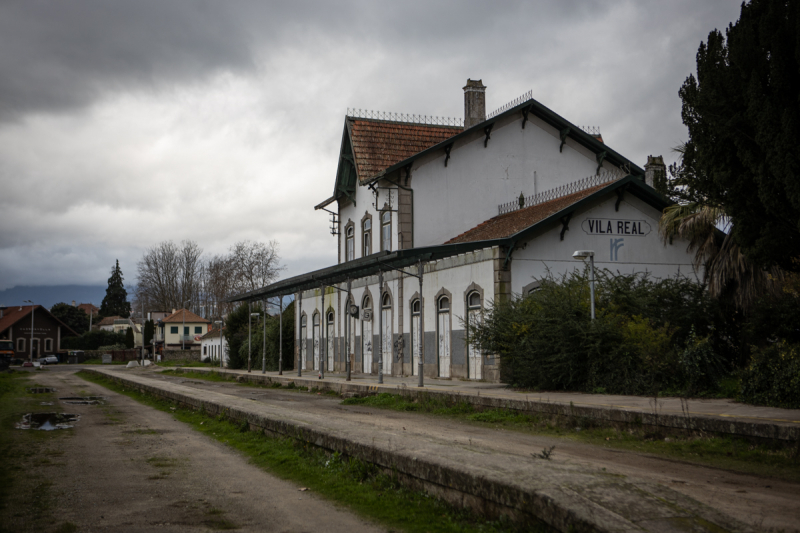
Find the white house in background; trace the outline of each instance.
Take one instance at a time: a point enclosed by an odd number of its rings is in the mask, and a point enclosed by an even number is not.
[[[197,348],[201,343],[201,337],[211,330],[211,322],[185,309],[175,310],[169,315],[157,322],[156,329],[156,335],[155,342],[165,349]]]
[[[200,341],[201,345],[201,360],[208,358],[219,363],[221,353],[223,358],[223,366],[227,366],[229,357],[228,350],[228,343],[223,334],[220,339],[220,329],[213,329],[202,336]]]
[[[333,195],[315,207],[330,212],[339,255],[338,265],[284,280],[231,300],[259,300],[294,293],[296,304],[296,364],[306,370],[343,371],[348,351],[353,372],[376,374],[381,366],[385,375],[417,375],[421,357],[425,376],[499,380],[498,360],[490,354],[481,354],[464,342],[467,317],[478,321],[489,302],[529,293],[546,273],[561,274],[584,265],[571,257],[575,250],[594,250],[596,267],[614,272],[647,272],[656,277],[695,275],[685,241],[663,245],[657,231],[661,211],[670,202],[651,187],[656,173],[667,170],[652,157],[644,170],[606,145],[597,131],[586,132],[526,95],[485,117],[485,88],[480,81],[467,80],[464,127],[459,120],[381,113],[346,115]],[[424,272],[420,291],[419,269]]]

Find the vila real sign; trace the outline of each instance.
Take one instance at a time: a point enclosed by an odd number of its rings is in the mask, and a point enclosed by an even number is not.
[[[643,220],[613,219],[595,218],[587,218],[582,222],[581,226],[584,232],[590,235],[638,236],[646,236],[653,230],[647,221]]]

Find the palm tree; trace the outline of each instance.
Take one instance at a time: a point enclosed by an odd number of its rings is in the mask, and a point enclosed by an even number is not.
[[[688,241],[687,251],[695,253],[694,264],[696,270],[702,268],[709,292],[713,297],[729,299],[741,311],[747,313],[761,296],[779,294],[785,278],[785,272],[777,267],[762,269],[745,257],[732,237],[734,222],[726,213],[722,206],[709,205],[701,200],[677,203],[664,209],[659,224],[659,232],[665,244],[677,237]],[[669,170],[673,177],[672,186],[686,185],[689,177],[685,175],[681,165],[671,165]],[[673,150],[683,155],[685,146],[681,145]]]

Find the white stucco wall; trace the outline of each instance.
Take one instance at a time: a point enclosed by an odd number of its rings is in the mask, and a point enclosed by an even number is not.
[[[571,258],[575,250],[595,250],[595,268],[628,274],[635,272],[649,272],[655,278],[671,277],[679,273],[694,279],[703,273],[695,273],[692,263],[693,254],[686,253],[687,242],[675,239],[672,244],[664,245],[658,233],[658,221],[660,214],[656,209],[629,194],[625,195],[617,213],[614,207],[617,197],[612,193],[594,207],[577,211],[571,219],[563,241],[560,240],[561,225],[559,224],[516,250],[511,264],[512,278],[512,291],[516,294],[522,293],[522,288],[536,279],[547,275],[548,270],[555,275],[584,267],[584,262]],[[610,221],[613,234],[594,232],[597,220],[601,221],[602,230],[606,232]],[[618,234],[619,222],[623,223],[622,234]],[[647,235],[638,235],[640,226]],[[624,221],[629,221],[626,235]],[[635,220],[637,233],[633,233]]]
[[[568,138],[563,152],[559,152],[560,139],[558,131],[535,118],[527,122],[525,129],[521,128],[521,118],[509,118],[505,123],[495,123],[487,148],[483,146],[485,137],[482,133],[455,144],[448,165],[444,167],[444,152],[415,162],[411,184],[414,190],[414,227],[415,247],[440,244],[498,214],[498,205],[513,201],[522,193],[527,196],[557,187],[596,174],[597,166],[594,154]],[[618,171],[616,167],[604,161],[603,169]]]

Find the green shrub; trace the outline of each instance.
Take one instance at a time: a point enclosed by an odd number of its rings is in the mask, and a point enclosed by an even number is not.
[[[791,344],[784,341],[763,348],[753,348],[750,365],[744,369],[741,382],[741,399],[748,403],[788,408],[800,408],[800,344]]]
[[[716,303],[710,299],[702,286],[687,278],[679,277],[655,281],[642,274],[624,275],[601,271],[596,276],[596,320],[590,320],[588,273],[575,271],[557,279],[549,276],[541,280],[540,289],[528,296],[491,304],[482,323],[470,325],[467,342],[475,342],[484,352],[496,354],[501,358],[501,380],[515,386],[537,389],[586,391],[601,390],[613,394],[654,394],[660,391],[707,387],[720,377],[719,368],[724,366],[727,338],[717,332],[726,330],[725,320]]]
[[[94,330],[79,336],[66,337],[61,340],[61,347],[66,350],[71,350],[75,349],[84,350],[96,350],[103,346],[120,345],[124,348],[125,342],[125,334],[112,332],[103,330]]]

